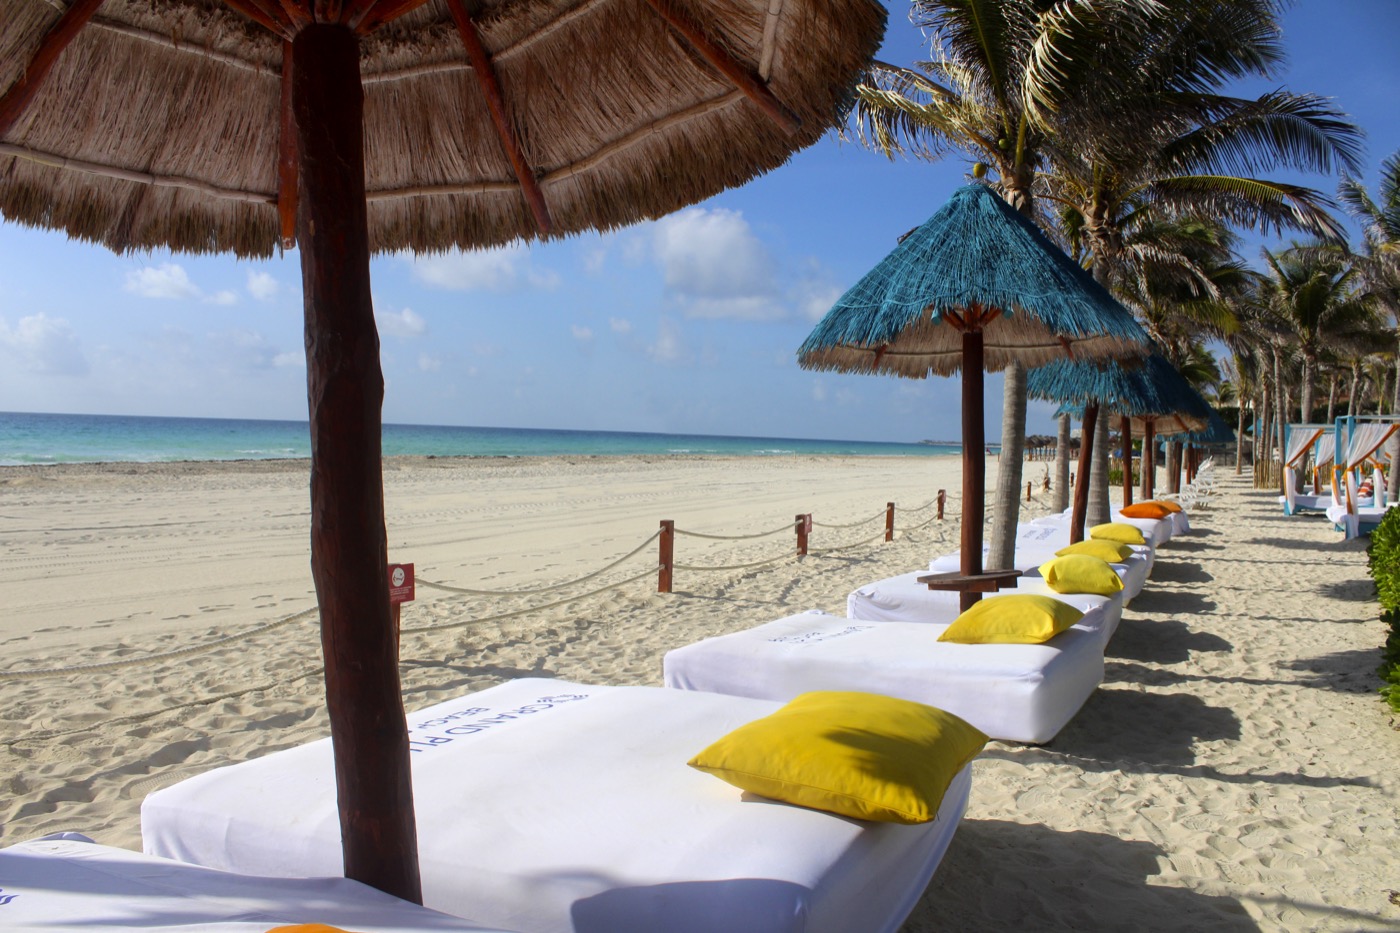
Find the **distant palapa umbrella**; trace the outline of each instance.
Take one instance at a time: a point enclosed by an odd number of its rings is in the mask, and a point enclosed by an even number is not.
[[[798,350],[799,364],[806,369],[864,373],[890,373],[914,379],[963,371],[963,489],[961,543],[961,577],[981,575],[985,484],[983,405],[983,369],[1001,370],[1015,360],[1032,367],[1071,355],[1084,358],[1137,356],[1143,352],[1147,337],[1128,311],[1035,227],[985,185],[975,184],[958,189],[943,208],[913,232],[835,303]],[[979,598],[979,592],[962,590],[961,604],[964,610]]]

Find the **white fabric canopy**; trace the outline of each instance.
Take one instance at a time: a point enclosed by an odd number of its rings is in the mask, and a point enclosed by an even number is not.
[[[1331,433],[1325,433],[1318,438],[1314,454],[1315,464],[1320,467],[1334,459],[1335,436]]]
[[[922,895],[965,809],[970,781],[967,770],[950,787],[937,820],[923,825],[898,825],[849,819],[752,796],[685,764],[693,755],[738,726],[775,711],[777,702],[655,688],[590,686],[548,679],[521,679],[409,714],[413,777],[424,897],[430,907],[527,933],[705,933],[734,930],[758,933],[844,933],[851,930],[896,931]],[[291,876],[339,873],[341,852],[330,741],[324,740],[199,775],[147,796],[142,808],[143,840],[147,851],[210,866]]]
[[[103,933],[168,929],[188,933],[263,933],[277,926],[318,923],[366,933],[448,933],[452,931],[487,931],[483,927],[411,904],[364,885],[339,877],[305,878],[270,878],[233,874],[96,844],[77,834],[69,833],[0,848],[0,928],[9,933],[52,933],[63,930]]]
[[[945,625],[895,622],[859,622],[810,611],[673,650],[664,658],[664,679],[667,687],[785,700],[810,690],[851,690],[875,692],[927,703],[958,715],[992,737],[1015,742],[1041,743],[1049,741],[1073,716],[1102,680],[1104,669],[1102,634],[1088,625],[1075,626],[1042,645],[969,645],[938,642]],[[866,929],[866,924],[854,924],[850,930]]]
[[[1297,424],[1289,426],[1285,465],[1290,467],[1296,465],[1327,429],[1322,426]]]
[[[1359,421],[1353,424],[1347,446],[1347,468],[1353,469],[1363,464],[1400,426],[1394,422]]]

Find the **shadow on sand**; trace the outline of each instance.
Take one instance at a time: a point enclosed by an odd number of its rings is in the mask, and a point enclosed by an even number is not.
[[[1244,933],[1259,930],[1236,899],[1151,883],[1167,853],[1153,842],[1124,840],[1112,835],[1082,831],[1056,831],[1044,826],[997,820],[964,819],[923,900],[925,924],[909,923],[903,933],[929,933],[953,930],[1102,930],[1104,916],[1139,917],[1134,929],[1154,929],[1153,917],[1172,929]]]
[[[1192,631],[1186,623],[1173,619],[1153,619],[1131,618],[1125,616],[1105,652],[1106,658],[1131,660],[1161,664],[1178,664],[1189,660],[1192,652],[1231,652],[1235,647],[1229,642],[1213,633]]]
[[[1151,579],[1152,584],[1172,583],[1187,584],[1208,583],[1214,580],[1214,576],[1197,564],[1183,561],[1157,559],[1152,566]],[[1222,559],[1212,556],[1212,560]]]

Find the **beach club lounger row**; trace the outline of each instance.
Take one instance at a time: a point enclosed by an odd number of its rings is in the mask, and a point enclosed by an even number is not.
[[[971,767],[956,774],[933,821],[911,825],[852,819],[754,796],[686,765],[692,755],[735,728],[776,711],[781,704],[756,699],[657,688],[592,686],[547,679],[521,679],[443,703],[409,715],[420,861],[425,905],[499,928],[530,933],[675,933],[896,931],[920,898],[949,844],[967,803]],[[323,740],[199,775],[149,795],[142,806],[143,843],[147,853],[234,872],[294,877],[340,874],[341,854],[330,741]]]

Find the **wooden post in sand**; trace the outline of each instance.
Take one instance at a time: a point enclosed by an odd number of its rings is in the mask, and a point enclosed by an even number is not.
[[[886,512],[885,534],[884,539],[887,543],[893,540],[894,524],[895,502],[888,502]]]
[[[944,520],[944,515],[946,500],[946,490],[940,488],[937,493],[937,511],[936,518],[940,521]]]
[[[796,533],[797,539],[796,550],[797,556],[806,556],[808,549],[808,538],[812,521],[810,513],[806,514],[798,514],[795,518]]]
[[[674,546],[674,520],[661,520],[660,525],[659,548],[658,593],[672,593],[673,552]]]

